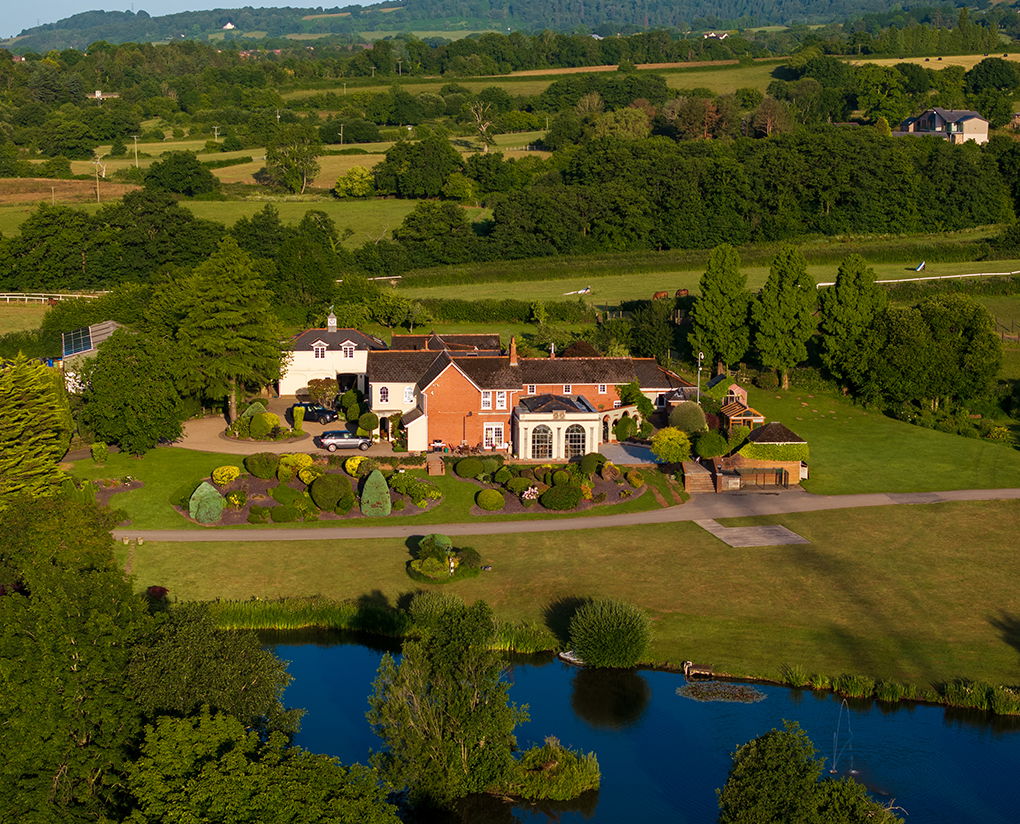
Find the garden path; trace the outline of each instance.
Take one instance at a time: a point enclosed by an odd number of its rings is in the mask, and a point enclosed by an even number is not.
[[[955,501],[1020,500],[1020,488],[1002,489],[973,489],[918,493],[880,493],[822,496],[796,490],[772,493],[750,492],[696,495],[686,504],[648,511],[611,515],[514,521],[478,519],[461,523],[362,527],[285,527],[180,529],[174,530],[135,530],[128,528],[114,530],[115,537],[174,542],[222,542],[308,540],[320,541],[349,539],[400,538],[436,531],[451,536],[581,530],[623,527],[648,524],[711,520],[866,507],[914,504],[931,504]]]

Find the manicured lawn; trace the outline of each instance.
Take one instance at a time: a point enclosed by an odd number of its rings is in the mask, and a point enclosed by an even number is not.
[[[470,600],[485,598],[502,618],[543,622],[545,610],[556,600],[599,595],[627,600],[648,609],[655,623],[651,658],[658,662],[691,659],[730,673],[775,676],[785,661],[825,674],[852,672],[919,682],[965,676],[1015,684],[1018,656],[1015,624],[1020,616],[1015,541],[1020,502],[984,502],[849,510],[746,519],[739,523],[782,523],[810,540],[811,544],[755,549],[731,549],[690,523],[563,533],[505,534],[460,539],[477,549],[494,570],[444,589]],[[399,595],[420,588],[403,573],[408,554],[404,540],[231,543],[151,543],[118,549],[140,589],[155,584],[169,587],[172,597],[184,600],[269,598],[320,594],[339,600],[377,592],[394,604]]]
[[[35,329],[39,327],[45,314],[49,307],[44,304],[36,303],[27,304],[19,303],[6,303],[0,302],[0,335],[11,332]]]
[[[784,392],[751,389],[748,401],[771,421],[780,421],[809,442],[811,452],[810,465],[811,478],[803,484],[809,491],[822,494],[843,494],[873,492],[931,491],[952,489],[1020,487],[1020,451],[1002,444],[943,433],[901,422],[861,408],[836,393],[820,391],[810,392],[795,389]]]
[[[181,485],[208,477],[212,470],[221,465],[241,465],[243,456],[195,451],[176,448],[158,448],[139,458],[113,453],[106,464],[98,465],[87,459],[73,463],[72,473],[77,477],[94,480],[130,476],[144,483],[142,487],[114,494],[109,506],[125,511],[131,526],[141,529],[208,529],[184,518],[171,506],[169,499]],[[529,513],[473,515],[474,497],[481,487],[449,474],[431,479],[443,490],[444,497],[439,506],[418,515],[392,515],[376,522],[358,519],[261,525],[268,535],[275,529],[414,524],[429,524],[474,521],[504,521],[585,517],[585,513],[553,513],[537,507]],[[644,511],[661,507],[653,488],[667,504],[676,503],[667,479],[656,471],[649,470],[643,473],[650,487],[646,493],[615,504],[598,507],[597,514],[604,515]],[[253,528],[247,524],[223,529]]]

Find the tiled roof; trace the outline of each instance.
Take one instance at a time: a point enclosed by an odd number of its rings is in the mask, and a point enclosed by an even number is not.
[[[946,109],[939,107],[934,107],[932,110],[948,122],[955,122],[966,119],[973,118],[979,118],[983,119],[981,115],[977,112],[972,110],[956,110]]]
[[[752,431],[748,436],[748,441],[761,444],[789,444],[794,443],[799,444],[806,443],[806,441],[779,422],[772,422]]]
[[[416,383],[438,357],[437,353],[424,351],[402,350],[384,350],[380,351],[368,351],[367,373],[369,381],[382,382]]]
[[[501,343],[499,334],[461,334],[457,333],[439,335],[433,332],[427,335],[393,335],[391,339],[391,348],[405,350],[421,350],[440,351],[447,350],[457,352],[484,351],[496,354],[501,353]]]
[[[338,349],[342,343],[349,340],[354,343],[359,350],[386,350],[386,345],[381,339],[361,332],[355,329],[341,329],[331,332],[326,329],[310,329],[301,333],[294,338],[291,347],[294,351],[310,351],[314,342],[320,340],[326,343],[330,349]]]
[[[406,426],[423,417],[424,413],[421,409],[417,407],[403,414],[401,420],[403,425]]]
[[[533,396],[523,398],[519,401],[519,405],[528,411],[533,413],[559,411],[576,412],[586,412],[590,411],[580,398],[575,398],[567,396],[548,394]]]
[[[677,375],[659,366],[654,359],[589,357],[585,358],[535,358],[521,359],[519,369],[521,373],[520,384],[622,384],[637,380],[642,389],[673,389],[692,385]]]

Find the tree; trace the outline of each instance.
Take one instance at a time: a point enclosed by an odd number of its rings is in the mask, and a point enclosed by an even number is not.
[[[383,776],[399,788],[407,787],[415,801],[443,805],[470,794],[482,792],[505,781],[513,767],[514,727],[527,720],[526,712],[509,703],[507,683],[502,679],[503,661],[490,648],[494,626],[490,608],[481,601],[470,607],[450,601],[422,629],[419,637],[405,641],[399,666],[389,654],[383,658],[370,700],[369,721],[384,743],[384,750],[372,758]]]
[[[319,172],[320,166],[317,159],[323,148],[317,130],[312,126],[300,124],[289,124],[279,128],[266,145],[266,165],[257,178],[261,182],[294,193],[304,193],[308,185]]]
[[[82,389],[81,420],[100,441],[117,444],[124,451],[136,455],[144,453],[161,441],[173,441],[180,437],[183,417],[180,394],[177,387],[181,376],[181,363],[177,349],[171,341],[146,334],[138,334],[120,329],[102,344],[95,356],[85,361],[78,376]]]
[[[168,820],[229,822],[239,824],[399,824],[396,809],[387,802],[374,770],[356,765],[346,769],[336,759],[289,746],[285,736],[277,732],[262,740],[257,731],[247,730],[241,720],[203,708],[196,716],[181,718],[163,717],[147,728],[139,757],[128,769],[128,786],[137,807],[130,820],[139,824],[160,824]]]
[[[66,452],[71,428],[67,405],[59,373],[19,354],[11,361],[0,364],[0,511],[7,507],[15,495],[21,494],[29,498],[47,497],[56,493],[63,478],[57,464]]]
[[[662,359],[667,357],[672,346],[675,328],[672,317],[675,301],[668,299],[651,301],[632,313],[632,328],[631,337],[634,349],[637,355]]]
[[[463,163],[460,156],[445,138],[431,134],[419,142],[399,141],[387,150],[385,160],[373,168],[376,188],[380,193],[391,193],[404,198],[430,198],[439,196],[450,173],[462,171]]]
[[[354,166],[338,178],[333,189],[334,194],[339,198],[357,198],[370,197],[374,192],[374,178],[371,170],[361,166]]]
[[[221,242],[216,252],[196,268],[182,295],[182,318],[175,337],[182,350],[182,359],[188,366],[183,382],[189,388],[203,392],[207,397],[227,399],[230,420],[236,418],[236,399],[238,390],[245,386],[262,387],[279,378],[282,360],[282,334],[270,303],[270,294],[257,276],[252,258],[240,248],[231,237]]]
[[[878,314],[885,309],[886,293],[876,284],[874,272],[858,254],[848,257],[840,264],[834,285],[821,291],[819,300],[821,312],[822,360],[828,370],[837,378],[851,386],[859,386],[863,377],[870,369],[877,352],[878,341],[875,337],[875,325]]]
[[[491,132],[493,112],[493,106],[489,103],[482,100],[475,100],[467,106],[466,113],[483,147],[483,153],[488,152],[489,148],[495,141]]]
[[[806,343],[816,328],[813,317],[816,301],[816,287],[807,273],[806,263],[800,252],[792,247],[786,247],[777,254],[771,264],[769,277],[752,305],[752,317],[754,324],[754,342],[764,366],[780,371],[783,389],[789,387],[789,370],[808,357]]]
[[[174,151],[163,155],[161,159],[153,163],[145,173],[145,186],[152,188],[191,196],[215,191],[219,186],[219,182],[210,169],[202,164],[193,152],[183,151]]]
[[[793,118],[789,108],[784,102],[771,97],[766,97],[758,106],[753,113],[751,123],[756,133],[762,136],[768,137],[776,133],[788,132],[793,127]]]
[[[616,388],[617,394],[623,406],[635,405],[641,416],[646,420],[654,414],[654,408],[651,401],[641,390],[639,383],[635,380],[627,384],[618,385]]]
[[[339,393],[338,381],[334,378],[323,378],[321,379],[313,379],[308,382],[307,391],[308,397],[315,403],[326,406],[332,406]]]
[[[784,722],[784,729],[775,729],[743,745],[733,755],[727,784],[719,792],[720,824],[758,824],[762,822],[783,822],[787,824],[891,824],[900,820],[885,807],[871,800],[862,786],[851,780],[821,780],[824,759],[818,758],[809,738],[796,722]]]
[[[972,94],[980,94],[987,91],[1010,92],[1015,92],[1020,84],[1020,73],[1014,63],[997,57],[990,57],[982,60],[966,72],[966,82],[967,90]]]
[[[740,270],[739,254],[731,245],[722,244],[711,251],[708,266],[699,283],[699,296],[691,310],[692,328],[692,345],[699,350],[703,350],[716,365],[716,374],[722,374],[728,366],[738,362],[746,354],[749,344],[748,315],[751,297],[746,288],[746,277]]]
[[[681,401],[669,413],[669,425],[676,428],[690,435],[697,432],[708,430],[705,413],[700,405],[693,401]]]
[[[666,427],[659,430],[651,437],[651,450],[660,461],[674,464],[681,463],[690,459],[691,449],[691,441],[687,433],[675,427]]]

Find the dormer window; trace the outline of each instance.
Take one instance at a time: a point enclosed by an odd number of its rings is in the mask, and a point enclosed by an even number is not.
[[[320,342],[316,342],[312,347],[315,359],[323,359],[326,357],[326,353],[327,345]]]
[[[350,342],[345,342],[341,347],[342,357],[346,359],[350,359],[354,358],[355,354],[356,348],[354,344]]]

